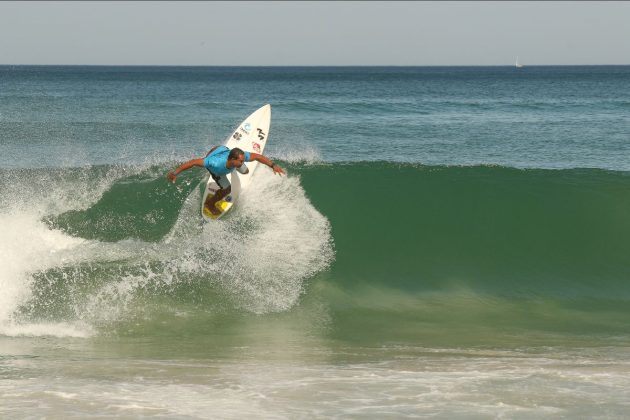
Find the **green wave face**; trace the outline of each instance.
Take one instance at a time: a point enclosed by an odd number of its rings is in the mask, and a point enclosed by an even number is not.
[[[318,209],[331,220],[338,256],[333,267],[342,284],[366,283],[382,283],[405,290],[443,289],[453,282],[465,283],[482,291],[518,296],[524,294],[554,294],[569,296],[608,294],[616,296],[629,290],[625,285],[630,266],[627,262],[630,228],[630,178],[626,174],[594,170],[522,170],[497,167],[423,167],[382,163],[355,164],[301,168],[302,183]],[[602,285],[611,286],[608,292]]]
[[[143,173],[117,179],[98,201],[86,209],[66,211],[58,215],[51,216],[47,220],[52,228],[60,229],[72,235],[84,238],[112,242],[132,238],[148,241],[158,241],[170,231],[178,217],[178,211],[187,197],[198,183],[192,181],[190,174],[183,176],[177,187],[173,187],[161,177],[156,178],[154,173]]]
[[[523,170],[500,167],[429,167],[383,163],[360,163],[300,167],[301,181],[316,207],[329,218],[336,247],[336,259],[321,290],[336,309],[339,336],[369,340],[379,336],[401,341],[434,339],[445,344],[459,343],[467,339],[480,343],[493,342],[497,335],[517,336],[536,331],[540,333],[601,334],[613,335],[630,333],[628,322],[630,290],[630,243],[630,177],[624,173],[585,169],[573,170]]]

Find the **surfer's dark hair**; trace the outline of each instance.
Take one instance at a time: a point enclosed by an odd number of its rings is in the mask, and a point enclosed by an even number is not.
[[[238,148],[232,148],[228,156],[228,160],[232,160],[236,159],[242,155],[244,155],[244,151],[242,149]]]

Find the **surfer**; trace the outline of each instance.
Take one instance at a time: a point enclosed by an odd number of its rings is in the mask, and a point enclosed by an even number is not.
[[[217,202],[226,196],[231,192],[231,185],[226,175],[236,170],[242,174],[246,174],[250,171],[245,164],[245,162],[257,161],[268,166],[277,174],[283,175],[285,172],[280,166],[274,163],[264,155],[251,152],[245,152],[238,148],[229,149],[227,146],[214,146],[204,158],[193,159],[184,163],[173,171],[167,173],[167,177],[172,183],[176,182],[177,175],[182,172],[193,167],[205,167],[220,188],[212,197],[209,194],[204,205],[212,214],[217,215],[221,213],[215,206]]]

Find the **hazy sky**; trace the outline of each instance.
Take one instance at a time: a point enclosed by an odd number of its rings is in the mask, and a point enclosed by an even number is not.
[[[30,2],[0,2],[0,64],[123,64],[202,65],[494,65],[513,64],[516,56],[525,64],[630,64],[630,2],[287,2]]]

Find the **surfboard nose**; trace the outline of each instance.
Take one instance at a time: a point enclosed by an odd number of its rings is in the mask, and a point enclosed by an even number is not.
[[[267,114],[271,115],[271,105],[269,104],[267,104],[263,106],[258,110],[264,113],[269,113]]]
[[[271,113],[271,105],[269,104],[265,104],[256,110],[255,113]]]

